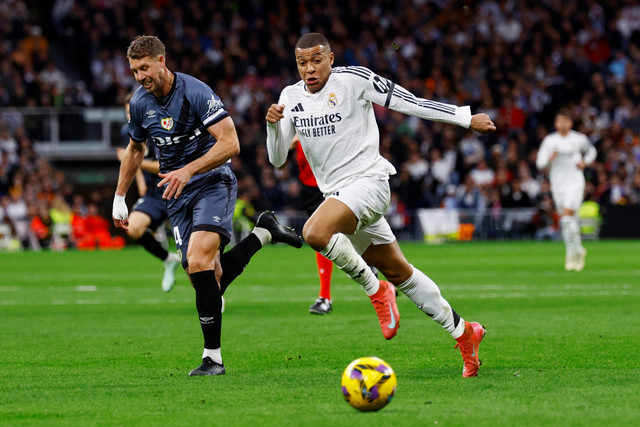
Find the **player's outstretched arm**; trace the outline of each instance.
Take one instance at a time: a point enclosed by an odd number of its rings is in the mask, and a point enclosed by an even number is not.
[[[115,226],[126,230],[128,227],[128,210],[125,201],[126,194],[136,174],[144,156],[145,146],[143,142],[136,142],[131,140],[125,151],[121,163],[117,186],[114,199],[112,214]]]
[[[495,125],[487,114],[481,113],[472,115],[470,125],[470,129],[479,133],[484,134],[493,133],[496,129]]]

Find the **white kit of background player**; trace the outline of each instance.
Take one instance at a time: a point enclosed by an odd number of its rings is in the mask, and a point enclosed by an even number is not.
[[[554,124],[557,130],[544,138],[539,149],[535,165],[541,170],[549,168],[549,177],[552,194],[556,210],[561,216],[560,222],[562,235],[566,247],[565,270],[581,271],[585,266],[586,250],[582,245],[579,225],[576,214],[583,200],[585,185],[584,168],[595,160],[597,153],[590,141],[584,134],[572,130],[573,122],[570,111],[565,109],[557,113]]]

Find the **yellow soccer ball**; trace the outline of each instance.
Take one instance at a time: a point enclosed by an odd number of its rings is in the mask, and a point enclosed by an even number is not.
[[[362,412],[376,411],[384,407],[391,401],[395,394],[397,386],[397,379],[395,373],[388,363],[377,357],[363,357],[353,361],[348,365],[343,374],[341,383],[342,387],[342,393],[346,401],[354,408]]]

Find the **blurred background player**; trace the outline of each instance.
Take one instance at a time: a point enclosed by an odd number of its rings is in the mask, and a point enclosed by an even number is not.
[[[172,289],[175,283],[175,271],[181,261],[176,253],[169,253],[166,248],[155,236],[152,230],[157,230],[159,236],[163,236],[166,243],[166,235],[164,229],[158,230],[163,224],[167,218],[166,201],[162,199],[162,190],[157,185],[160,180],[158,176],[159,170],[159,163],[157,159],[157,150],[154,144],[147,144],[145,155],[136,173],[136,185],[138,190],[139,198],[133,207],[129,217],[129,225],[126,231],[128,236],[148,252],[163,262],[164,266],[164,272],[161,285],[163,291],[168,292]],[[125,107],[127,119],[130,120],[130,113],[129,102],[133,93],[129,93],[125,99]],[[121,162],[125,153],[125,149],[117,148],[117,158]],[[125,135],[128,135],[128,125],[125,125]]]
[[[582,246],[580,228],[576,214],[583,200],[585,185],[584,169],[596,159],[597,152],[587,137],[583,134],[573,130],[573,119],[570,109],[561,109],[556,115],[554,123],[556,131],[545,137],[542,142],[536,160],[536,166],[541,170],[548,169],[552,195],[555,206],[560,215],[560,224],[562,237],[566,247],[565,270],[570,271],[580,271],[584,268],[586,256],[586,249]]]
[[[310,218],[313,213],[324,200],[324,196],[317,186],[316,180],[300,145],[297,134],[294,138],[290,149],[294,150],[296,160],[298,167],[298,177],[302,185],[300,193],[301,201],[305,210]],[[322,315],[332,312],[331,281],[332,269],[333,263],[318,252],[316,252],[316,262],[318,270],[320,285],[319,296],[309,308],[310,313]]]

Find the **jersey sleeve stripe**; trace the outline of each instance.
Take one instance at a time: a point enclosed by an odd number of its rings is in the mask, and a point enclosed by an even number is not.
[[[218,111],[206,119],[203,123],[206,127],[208,127],[216,123],[228,115],[227,111],[223,109],[219,109]]]
[[[333,72],[340,73],[347,73],[359,76],[367,80],[369,80],[369,75],[360,71],[350,68],[344,68],[342,69],[334,69]]]
[[[135,138],[129,131],[128,135],[134,142],[139,143],[145,142],[147,139],[148,138],[143,138],[141,139]]]
[[[409,92],[404,93],[396,87],[394,91],[393,95],[398,97],[408,102],[421,107],[428,108],[448,114],[455,115],[456,108],[448,105],[424,99],[418,98],[408,93]]]
[[[446,104],[426,99],[416,97],[409,92],[404,89],[400,87],[397,87],[397,91],[405,95],[405,99],[407,97],[412,98],[416,98],[418,103],[422,103],[426,105],[431,105],[436,106],[444,110],[448,110],[455,115],[456,107]]]
[[[354,66],[350,67],[347,67],[356,70],[370,77],[373,73],[372,71],[365,67],[359,66]]]

